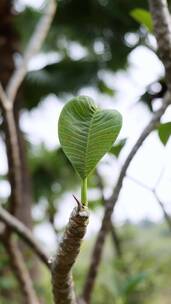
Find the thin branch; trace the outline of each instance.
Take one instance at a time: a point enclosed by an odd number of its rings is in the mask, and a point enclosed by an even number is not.
[[[19,141],[17,128],[14,115],[13,109],[4,112],[4,117],[5,131],[7,150],[8,159],[9,173],[9,177],[11,188],[11,195],[10,212],[15,216],[16,212],[20,207],[23,202],[22,197],[22,174],[21,163],[19,147]]]
[[[26,266],[21,252],[18,247],[17,243],[11,238],[9,239],[4,241],[3,243],[10,258],[10,262],[11,264],[17,279],[20,285],[20,289],[23,294],[25,304],[40,304],[33,287],[31,278]]]
[[[157,193],[156,187],[160,180],[158,179],[158,181],[155,187],[153,188],[150,187],[138,180],[137,179],[127,175],[128,178],[138,185],[151,192],[154,196],[164,215],[164,217],[168,225],[170,231],[171,229],[171,218],[167,212],[163,203],[159,197]],[[160,179],[161,179],[163,171],[162,169],[160,176]]]
[[[122,259],[123,255],[122,245],[120,237],[118,235],[117,230],[115,226],[112,222],[111,220],[111,226],[110,231],[114,247],[116,254],[118,258]]]
[[[171,232],[171,218],[167,212],[163,203],[159,197],[155,189],[153,189],[152,192],[155,198],[162,210],[164,215],[164,217],[167,223],[170,230]]]
[[[5,92],[1,83],[0,84],[0,102],[2,109],[7,111],[7,110],[11,109],[12,106],[11,103],[8,98]]]
[[[24,242],[33,249],[33,250],[44,264],[49,268],[50,268],[50,264],[49,264],[47,255],[39,245],[37,239],[36,241],[31,231],[20,221],[15,217],[13,216],[7,211],[1,207],[0,208],[0,221],[1,221],[9,227],[12,232],[14,232],[20,237],[21,237]]]
[[[54,300],[54,304],[76,304],[77,302],[75,294],[74,289],[71,270],[75,262],[80,250],[81,242],[85,234],[89,216],[87,209],[83,208],[76,207],[73,211],[70,218],[68,225],[65,230],[63,238],[58,248],[57,253],[52,264],[52,280]]]
[[[29,42],[22,60],[20,64],[16,70],[13,74],[7,86],[7,95],[9,99],[12,103],[14,103],[17,92],[27,72],[28,64],[31,58],[38,53],[46,37],[56,11],[56,1],[54,0],[49,0],[48,5],[45,9],[44,15],[41,18]]]
[[[163,103],[160,109],[155,113],[153,117],[149,123],[145,128],[141,134],[139,138],[133,147],[125,161],[122,167],[116,184],[113,192],[111,196],[107,202],[105,207],[105,211],[101,226],[94,248],[90,265],[82,295],[83,298],[87,304],[90,303],[91,296],[98,270],[99,265],[101,260],[104,244],[107,235],[110,229],[110,221],[113,211],[118,199],[123,183],[127,170],[131,162],[145,140],[148,136],[156,127],[159,122],[161,117],[171,102],[171,98],[169,93],[167,93],[164,98]]]
[[[127,174],[126,177],[127,178],[135,183],[141,187],[151,192],[151,191],[154,189],[150,187],[137,179]]]
[[[147,0],[149,1],[149,5],[153,20],[154,30],[155,36],[157,40],[159,51],[160,56],[163,63],[165,67],[167,83],[169,89],[171,92],[171,19],[168,7],[167,2],[166,0]]]
[[[115,226],[112,221],[112,219],[110,219],[110,232],[113,243],[114,249],[118,258],[122,258],[123,254],[122,248],[122,244],[117,232],[117,230]],[[102,201],[103,203],[104,208],[107,202],[104,195],[104,186],[103,182],[102,177],[99,173],[97,169],[96,172],[96,174],[98,178],[98,184],[100,189]]]
[[[166,169],[165,166],[166,165],[163,165],[162,170],[161,170],[159,175],[155,184],[154,189],[158,189],[157,188],[159,185],[164,174]],[[166,151],[167,144],[166,143],[165,150]]]

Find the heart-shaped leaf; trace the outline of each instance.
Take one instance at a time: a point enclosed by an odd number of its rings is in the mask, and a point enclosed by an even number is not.
[[[73,99],[65,105],[60,115],[59,122],[58,130],[59,134],[59,139],[64,152],[72,164],[75,169],[79,174],[82,179],[86,178],[96,166],[99,161],[104,155],[104,154],[110,150],[120,131],[122,123],[122,118],[119,112],[114,110],[101,110],[96,106],[91,98],[83,96],[81,96]]]

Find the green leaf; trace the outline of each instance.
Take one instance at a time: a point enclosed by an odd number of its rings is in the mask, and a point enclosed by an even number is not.
[[[164,145],[166,145],[168,140],[171,135],[171,122],[166,122],[168,123],[160,124],[160,126],[158,128],[158,134],[161,141]]]
[[[111,151],[110,149],[109,153],[112,154],[117,158],[119,155],[126,142],[126,138],[121,140],[116,144],[117,145],[112,146]]]
[[[100,80],[99,80],[98,84],[98,88],[100,91],[100,92],[109,96],[112,96],[113,97],[115,93],[113,89],[108,86],[107,85],[104,81]]]
[[[142,24],[146,27],[149,32],[153,32],[153,24],[151,15],[147,10],[139,8],[135,8],[137,9],[133,9],[130,13],[130,14],[138,23]]]
[[[64,152],[72,164],[75,169],[83,180],[86,179],[91,172],[96,166],[97,164],[104,155],[104,154],[110,150],[112,145],[116,139],[118,135],[122,125],[122,118],[119,112],[112,110],[102,110],[96,106],[91,98],[83,96],[81,96],[73,99],[65,105],[60,115],[58,128],[59,132],[59,139]]]

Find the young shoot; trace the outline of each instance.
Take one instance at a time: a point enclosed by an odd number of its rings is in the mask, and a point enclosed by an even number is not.
[[[120,131],[122,124],[122,118],[120,113],[115,110],[106,110],[98,108],[90,97],[82,96],[74,98],[64,106],[59,118],[58,126],[59,140],[63,150],[81,179],[81,202],[83,206],[88,206],[87,197],[87,179],[88,177],[102,157],[110,150]]]

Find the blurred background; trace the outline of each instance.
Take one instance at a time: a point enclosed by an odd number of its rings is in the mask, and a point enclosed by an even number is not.
[[[113,191],[117,177],[130,150],[155,111],[161,106],[162,98],[166,90],[163,65],[156,54],[156,42],[152,32],[151,18],[148,9],[147,1],[143,0],[132,1],[126,0],[60,0],[54,20],[41,52],[30,61],[28,73],[19,92],[16,114],[24,146],[22,151],[23,167],[25,174],[25,205],[22,209],[26,210],[25,223],[33,228],[34,234],[38,238],[49,254],[53,254],[70,214],[75,204],[72,197],[73,192],[79,199],[80,191],[80,181],[61,149],[59,144],[57,128],[59,114],[65,102],[77,95],[89,95],[102,108],[118,109],[123,114],[123,127],[118,139],[111,151],[105,156],[89,179],[89,189],[88,196],[91,213],[89,226],[79,259],[74,269],[74,275],[77,292],[81,292],[95,238],[100,226],[104,210],[103,197],[108,198]],[[169,304],[171,296],[170,284],[171,272],[171,143],[169,138],[171,134],[171,107],[168,107],[159,126],[150,135],[140,149],[129,167],[113,217],[113,230],[108,236],[98,277],[93,295],[92,303],[123,304]],[[25,0],[9,1],[1,0],[0,7],[0,80],[5,86],[14,68],[21,60],[21,56],[46,4],[43,0]],[[8,266],[8,258],[2,246],[0,246],[0,303],[7,304],[12,298],[14,303],[22,303],[15,279]],[[4,140],[3,121],[1,116],[0,121],[0,201],[6,209],[11,190],[7,177],[8,170],[7,158]],[[39,265],[37,272],[37,277],[42,271],[44,275],[35,283],[37,290],[48,304],[51,300],[51,291],[49,274]],[[31,216],[27,216],[30,209]]]

